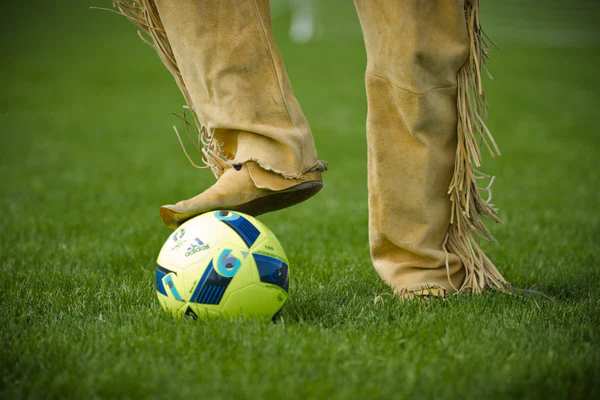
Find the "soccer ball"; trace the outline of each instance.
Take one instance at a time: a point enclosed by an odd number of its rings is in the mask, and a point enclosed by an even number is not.
[[[241,316],[271,318],[280,310],[288,297],[288,260],[281,245],[273,233],[262,223],[250,216],[234,211],[215,211],[203,214],[187,221],[171,234],[164,244],[158,256],[155,277],[157,296],[163,309],[177,317],[207,318],[213,316]]]

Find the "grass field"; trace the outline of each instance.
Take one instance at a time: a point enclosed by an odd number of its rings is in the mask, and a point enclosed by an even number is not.
[[[367,239],[365,100],[362,75],[365,62],[359,27],[350,1],[320,1],[319,37],[308,45],[291,44],[286,34],[290,16],[280,3],[275,4],[275,30],[299,99],[312,124],[321,157],[330,163],[325,190],[309,203],[261,218],[279,235],[291,261],[291,294],[278,325],[247,321],[176,321],[161,312],[153,288],[154,259],[169,231],[158,220],[158,205],[192,195],[212,182],[210,173],[189,167],[170,128],[182,103],[177,89],[150,49],[138,41],[131,26],[115,15],[87,8],[92,2],[59,0],[5,4],[1,16],[0,171],[2,175],[0,233],[0,398],[7,398],[275,398],[598,398],[600,394],[600,177],[599,166],[600,48],[599,7],[592,1],[534,3],[484,1],[484,19],[497,45],[489,68],[496,78],[488,82],[490,124],[505,156],[488,162],[488,170],[497,176],[495,198],[506,224],[491,227],[499,242],[485,245],[511,282],[522,288],[535,288],[550,297],[523,297],[491,293],[481,296],[457,296],[441,301],[398,301],[379,280],[369,262]]]

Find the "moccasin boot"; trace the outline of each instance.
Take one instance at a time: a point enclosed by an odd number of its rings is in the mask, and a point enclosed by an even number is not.
[[[160,214],[163,221],[167,226],[174,229],[182,223],[195,216],[206,212],[221,209],[239,211],[254,216],[288,207],[308,199],[318,192],[323,187],[320,172],[309,172],[296,179],[287,179],[278,174],[263,169],[255,162],[251,161],[226,169],[215,184],[196,196],[172,205],[165,205],[160,208]]]

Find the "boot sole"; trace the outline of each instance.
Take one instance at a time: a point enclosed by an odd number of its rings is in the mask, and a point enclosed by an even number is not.
[[[322,189],[323,185],[321,181],[314,181],[310,182],[305,182],[285,190],[275,192],[269,195],[261,197],[240,205],[234,206],[227,206],[199,211],[198,213],[187,215],[182,219],[176,220],[177,213],[165,207],[160,207],[160,215],[165,225],[170,228],[174,229],[188,220],[198,215],[208,212],[223,209],[241,212],[252,216],[256,216],[289,207],[304,201],[313,196]]]

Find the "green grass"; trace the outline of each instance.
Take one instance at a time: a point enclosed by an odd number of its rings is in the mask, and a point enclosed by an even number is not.
[[[131,27],[118,17],[86,8],[92,3],[63,1],[5,5],[1,17],[0,168],[0,255],[0,398],[150,397],[211,399],[224,398],[591,398],[600,396],[600,253],[599,95],[600,33],[596,25],[599,8],[587,0],[568,7],[555,0],[542,8],[513,1],[491,3],[484,16],[498,47],[489,66],[496,78],[488,83],[491,124],[505,156],[486,163],[497,178],[495,198],[506,224],[491,227],[499,241],[485,246],[513,284],[542,291],[552,298],[524,298],[493,293],[427,302],[401,302],[379,281],[369,261],[367,238],[365,103],[362,75],[365,61],[358,23],[349,2],[323,1],[319,39],[307,45],[294,45],[285,37],[289,16],[278,4],[274,25],[296,91],[313,126],[321,158],[330,161],[325,190],[312,201],[262,218],[283,242],[291,262],[291,293],[278,325],[247,321],[177,321],[161,312],[153,290],[153,262],[168,231],[158,219],[158,205],[191,195],[210,184],[210,173],[189,167],[170,129],[181,103],[177,89],[150,49],[138,42]]]

